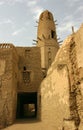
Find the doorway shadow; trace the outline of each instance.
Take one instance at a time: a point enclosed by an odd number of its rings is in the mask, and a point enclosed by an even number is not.
[[[37,116],[37,93],[35,92],[29,93],[23,92],[25,93],[18,93],[17,100],[17,108],[16,119],[26,119],[24,120],[28,119],[31,120],[35,118],[36,120]]]

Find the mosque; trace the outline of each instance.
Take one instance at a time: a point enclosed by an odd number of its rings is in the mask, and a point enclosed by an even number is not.
[[[40,16],[38,24],[37,37],[36,46],[28,47],[17,47],[12,44],[6,43],[0,44],[0,126],[3,127],[13,124],[16,119],[23,119],[34,118],[43,121],[43,125],[49,124],[49,130],[83,130],[83,74],[83,50],[82,52],[83,46],[83,24],[77,32],[72,34],[66,39],[60,48],[57,40],[56,25],[52,13],[47,10],[42,12]]]

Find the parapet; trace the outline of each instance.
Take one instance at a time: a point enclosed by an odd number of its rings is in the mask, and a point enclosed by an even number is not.
[[[11,43],[1,43],[0,46],[0,56],[2,52],[4,55],[5,55],[9,53],[9,52],[12,53],[13,53],[14,57],[18,57],[17,51],[15,46]],[[17,60],[18,60],[18,59],[17,58]]]
[[[0,49],[4,49],[15,48],[13,44],[5,43],[1,43],[0,45]]]

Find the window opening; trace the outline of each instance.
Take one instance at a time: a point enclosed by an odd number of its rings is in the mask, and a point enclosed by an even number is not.
[[[51,30],[51,37],[54,38],[55,36],[55,31]]]
[[[23,68],[24,72],[26,69],[25,65]]]

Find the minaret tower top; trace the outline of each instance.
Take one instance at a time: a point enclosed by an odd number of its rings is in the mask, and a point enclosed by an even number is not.
[[[39,19],[42,20],[47,20],[48,19],[53,21],[53,17],[52,13],[47,10],[43,11],[45,12],[42,12]]]
[[[37,39],[38,43],[37,41],[37,46],[48,45],[58,46],[57,40],[56,29],[54,19],[52,13],[47,10],[45,10],[45,11],[41,13],[38,24]]]
[[[40,47],[41,55],[41,66],[42,70],[47,70],[44,72],[48,72],[47,71],[54,59],[59,48],[59,45],[57,41],[56,28],[54,20],[52,13],[47,10],[45,10],[45,11],[41,13],[38,24],[37,40],[37,46]]]

